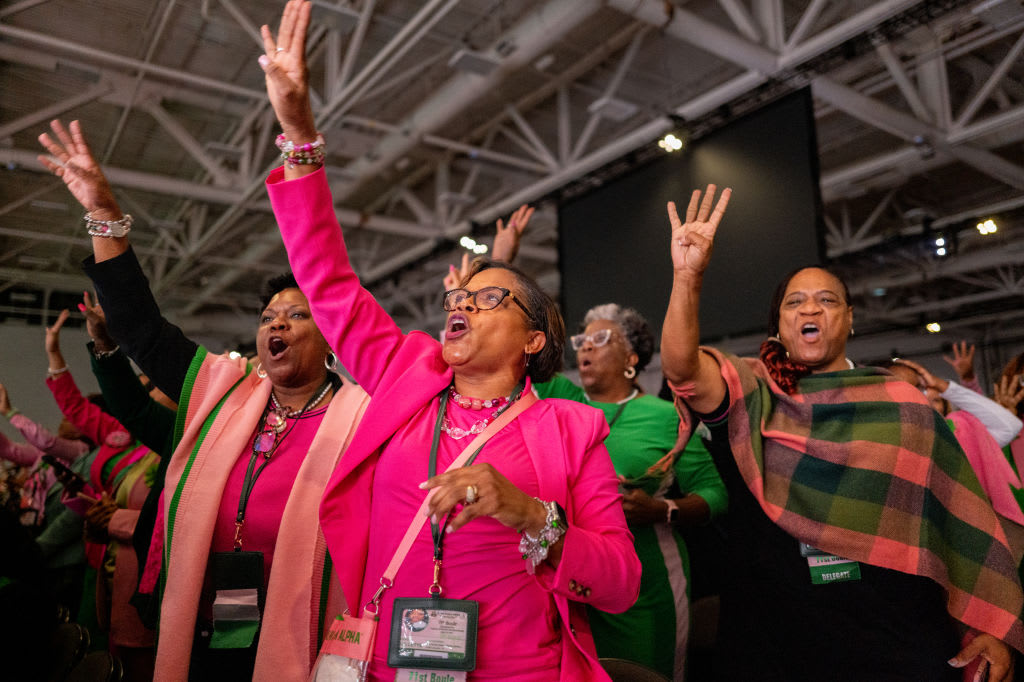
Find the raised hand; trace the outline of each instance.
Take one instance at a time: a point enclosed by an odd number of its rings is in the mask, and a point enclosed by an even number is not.
[[[57,142],[46,132],[37,137],[41,145],[50,153],[49,157],[42,155],[37,157],[46,168],[63,180],[68,189],[79,203],[98,220],[118,220],[122,215],[109,183],[95,159],[77,121],[70,122],[70,133],[58,119],[51,121],[51,129],[57,138]]]
[[[12,407],[7,389],[3,384],[0,384],[0,414],[6,416],[12,411]]]
[[[726,188],[722,193],[712,212],[716,188],[715,184],[709,184],[701,201],[701,191],[697,189],[693,192],[685,214],[685,222],[681,221],[674,202],[668,202],[667,208],[672,229],[671,238],[671,251],[674,269],[679,274],[698,276],[702,275],[708,265],[713,247],[714,236],[728,205],[732,189]]]
[[[117,344],[109,334],[106,324],[105,315],[97,301],[94,305],[91,295],[87,291],[83,293],[83,302],[78,305],[78,309],[85,315],[87,333],[94,342],[94,351],[99,352],[108,352],[117,348]]]
[[[968,346],[967,342],[962,340],[958,343],[954,343],[952,347],[953,357],[943,355],[943,359],[952,366],[962,381],[972,381],[975,377],[975,373],[973,364],[973,360],[976,348],[974,344]]]
[[[915,362],[900,358],[893,361],[899,364],[905,366],[913,370],[920,378],[923,384],[922,388],[932,389],[940,393],[945,392],[949,386],[949,382],[943,379],[937,378],[921,365]]]
[[[444,278],[443,282],[445,292],[459,287],[459,283],[467,277],[470,271],[470,262],[468,252],[464,252],[462,256],[461,267],[457,269],[454,265],[450,265],[448,274]]]
[[[1022,379],[1024,375],[1018,375],[1014,376],[1004,376],[995,384],[993,399],[998,403],[1015,414],[1017,414],[1017,408],[1022,399],[1024,401],[1024,384],[1022,384]]]
[[[284,8],[276,41],[267,25],[260,27],[266,54],[259,56],[259,62],[266,75],[266,85],[269,98],[286,138],[299,143],[312,142],[317,133],[309,97],[308,72],[305,55],[306,39],[312,4],[304,0],[289,0]]]
[[[523,203],[509,218],[507,225],[499,218],[497,222],[497,228],[492,251],[492,259],[508,262],[512,262],[518,253],[521,237],[535,210],[535,209]]]
[[[61,328],[68,318],[70,313],[67,309],[62,310],[57,319],[52,326],[46,327],[45,338],[45,349],[47,353],[60,353],[60,342],[59,337]]]

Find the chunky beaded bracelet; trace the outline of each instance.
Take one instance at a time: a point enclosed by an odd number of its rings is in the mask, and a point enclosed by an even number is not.
[[[275,144],[281,151],[281,156],[290,170],[298,165],[323,164],[325,159],[325,141],[323,135],[318,132],[314,142],[297,145],[292,141],[286,139],[283,133],[277,136]]]
[[[92,236],[101,237],[124,237],[131,229],[133,222],[133,217],[129,214],[125,214],[120,219],[104,221],[93,218],[91,212],[87,212],[84,217],[88,234]]]
[[[549,550],[566,532],[566,524],[556,502],[552,501],[545,501],[535,498],[543,505],[546,511],[545,524],[536,537],[532,537],[525,530],[521,534],[519,549],[523,559],[529,560],[531,564],[530,568],[534,568],[547,558]]]

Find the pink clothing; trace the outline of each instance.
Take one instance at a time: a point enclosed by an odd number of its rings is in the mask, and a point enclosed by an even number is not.
[[[559,615],[546,590],[524,570],[523,561],[517,550],[519,534],[490,518],[480,518],[444,539],[443,547],[443,585],[446,597],[479,601],[481,629],[478,642],[476,679],[506,679],[547,681],[557,677],[561,650],[560,634],[555,627]],[[424,494],[416,487],[428,477],[427,459],[423,455],[423,443],[431,443],[439,402],[436,397],[393,437],[379,459],[373,484],[371,518],[413,519]],[[539,495],[537,477],[519,426],[515,420],[493,437],[474,462],[490,463],[522,491],[531,496]],[[386,592],[381,602],[379,633],[390,633],[393,601],[401,588],[407,594],[425,593],[433,577],[433,542],[430,525],[425,523],[395,579],[396,588]],[[379,525],[369,553],[360,603],[367,603],[377,588],[379,580],[408,526],[398,522]],[[443,434],[439,446],[437,472],[444,472],[471,439],[457,441]],[[377,636],[371,679],[390,680],[394,677],[387,665],[388,637]],[[455,425],[466,428],[486,414],[449,404],[448,414]],[[512,639],[490,631],[496,622],[515,629],[519,636]],[[516,595],[516,608],[506,608],[509,595]],[[421,461],[421,466],[407,464],[411,461]]]
[[[242,536],[244,550],[263,552],[264,561],[264,587],[269,582],[277,538],[284,509],[294,481],[326,412],[326,406],[310,412],[299,419],[291,418],[286,419],[286,436],[280,443],[254,485],[247,505]],[[234,548],[235,526],[241,493],[255,435],[255,431],[238,458],[228,478],[222,495],[210,552],[230,551]],[[205,617],[211,616],[213,593],[208,574],[201,608]]]
[[[166,583],[161,608],[155,680],[187,680],[203,582],[220,513],[226,497],[225,488],[240,459],[247,460],[252,437],[270,397],[271,383],[254,373],[243,358],[212,355],[200,348],[183,392],[178,415],[185,414],[181,439],[167,468],[164,501]],[[296,472],[291,478],[287,500],[279,512],[274,551],[256,657],[254,680],[290,681],[307,679],[317,652],[319,628],[324,621],[342,612],[346,604],[336,579],[325,575],[326,544],[317,522],[317,507],[325,486],[346,447],[367,402],[366,394],[348,381],[333,396]],[[254,494],[268,482],[259,479]],[[270,464],[264,476],[274,472]]]
[[[88,452],[89,448],[87,444],[80,440],[71,440],[56,436],[44,427],[19,413],[10,417],[10,423],[18,430],[28,443],[44,453],[52,455],[69,463]],[[30,466],[28,463],[21,466]]]
[[[83,396],[69,371],[54,377],[48,377],[47,383],[62,413],[84,435],[100,445],[90,469],[90,482],[94,490],[114,496],[120,508],[112,517],[108,529],[111,539],[107,546],[86,544],[87,554],[94,562],[96,556],[109,553],[115,557],[112,579],[108,587],[102,570],[97,577],[97,614],[101,622],[106,625],[113,645],[125,647],[151,647],[155,640],[155,632],[145,627],[130,600],[138,583],[138,560],[131,541],[137,519],[149,489],[142,471],[130,477],[129,490],[120,491],[118,473],[134,465],[142,467],[155,463],[156,455],[136,441],[120,422]],[[106,463],[120,455],[121,459],[103,476]]]
[[[350,266],[323,170],[285,183],[280,168],[267,181],[268,191],[298,282],[309,300],[321,331],[345,366],[373,398],[348,451],[333,474],[320,509],[320,521],[346,596],[351,600],[377,577],[365,563],[390,550],[376,546],[389,525],[408,526],[409,518],[398,519],[390,510],[382,518],[373,498],[380,448],[393,436],[407,436],[433,405],[435,396],[452,382],[452,371],[442,357],[440,343],[421,331],[404,335],[361,284]],[[614,471],[602,441],[609,431],[602,413],[584,405],[562,400],[541,400],[522,413],[506,437],[519,439],[536,476],[538,497],[559,502],[566,510],[569,522],[558,567],[541,564],[535,579],[559,614],[555,625],[561,633],[559,678],[565,680],[609,679],[598,663],[583,604],[618,613],[628,608],[637,598],[641,570],[623,514]],[[505,561],[498,551],[476,552],[476,566],[466,561],[460,569],[444,572],[450,586],[479,584],[479,573],[498,580],[508,579]],[[481,612],[481,637],[507,643],[522,635],[521,624],[500,618],[485,618]],[[425,472],[429,443],[400,453],[390,444],[383,457],[401,457],[401,463],[416,472]],[[506,611],[536,604],[532,596],[500,589]],[[423,596],[423,587],[396,583],[393,596]],[[426,493],[417,489],[391,493],[421,500]],[[483,451],[500,460],[502,453],[490,443]],[[371,671],[378,680],[394,674],[387,669]],[[585,597],[570,589],[570,583],[588,588]],[[510,533],[508,551],[514,554],[518,543]],[[471,677],[482,677],[493,672],[479,667]],[[543,615],[530,626],[547,628]],[[493,645],[480,643],[481,651]]]
[[[998,445],[983,424],[973,415],[965,411],[961,410],[950,413],[947,418],[954,425],[954,434],[997,513],[1019,524],[1024,525],[1024,515],[1011,490],[1021,488],[1021,481]]]
[[[10,417],[10,422],[21,434],[27,442],[17,443],[10,441],[4,434],[0,433],[0,458],[10,461],[19,466],[28,468],[37,467],[22,489],[21,509],[26,510],[30,509],[35,511],[34,524],[39,525],[44,522],[46,495],[57,480],[52,468],[40,465],[43,454],[51,454],[69,463],[88,452],[88,445],[80,440],[70,440],[58,437],[39,424],[22,414],[18,413]]]

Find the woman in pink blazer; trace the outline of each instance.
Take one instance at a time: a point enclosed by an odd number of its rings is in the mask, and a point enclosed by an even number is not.
[[[444,344],[422,332],[403,333],[359,282],[349,263],[322,165],[323,157],[309,102],[304,53],[310,6],[300,0],[288,2],[276,42],[264,26],[266,54],[259,59],[266,73],[269,96],[282,126],[286,166],[272,173],[266,183],[296,277],[326,339],[371,399],[360,426],[327,487],[321,507],[321,524],[352,616],[375,595],[382,575],[425,496],[432,494],[428,514],[437,521],[443,547],[442,596],[479,603],[477,663],[470,679],[564,680],[608,679],[597,662],[582,605],[620,613],[636,601],[641,569],[622,513],[615,475],[603,441],[608,429],[602,414],[586,406],[565,400],[539,400],[490,439],[471,465],[440,474],[499,411],[530,391],[530,382],[548,380],[560,366],[565,332],[558,309],[530,278],[505,263],[477,262],[459,289],[447,292],[443,307],[449,312]],[[396,679],[387,656],[395,597],[426,597],[434,576],[435,541],[426,522],[377,608],[381,619],[369,669],[371,680]],[[545,555],[523,537],[550,537]],[[436,475],[428,474],[431,449],[436,453]]]

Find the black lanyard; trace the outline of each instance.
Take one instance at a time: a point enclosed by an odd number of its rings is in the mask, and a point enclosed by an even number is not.
[[[265,410],[255,437],[240,496],[238,510],[236,517],[236,528],[234,542],[234,551],[242,551],[241,532],[244,523],[247,505],[252,491],[259,476],[271,460],[271,455],[304,415],[319,395],[322,400],[321,391],[326,387],[322,384],[309,399],[304,407],[294,416],[293,421],[268,452],[262,453],[256,449],[256,444],[260,438],[260,434],[264,432],[269,411]],[[257,469],[256,464],[260,454],[264,454],[264,460]],[[324,382],[329,383],[329,379]],[[283,418],[287,419],[287,414]]]
[[[437,467],[437,457],[443,422],[449,397],[450,386],[442,390],[439,395],[440,399],[438,414],[436,419],[428,465],[428,477],[432,478],[436,475]],[[443,526],[431,518],[431,530],[434,543],[434,557],[436,563],[442,559],[443,529],[447,522],[447,517]],[[495,419],[512,405],[521,395],[525,387],[525,382],[520,382],[510,397],[509,402],[496,411],[493,418]],[[470,466],[484,447],[480,446],[469,458],[463,466]]]

